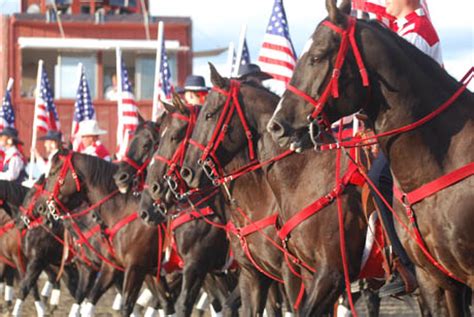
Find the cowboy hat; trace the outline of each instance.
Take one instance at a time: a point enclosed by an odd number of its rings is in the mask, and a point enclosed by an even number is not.
[[[11,139],[17,144],[23,144],[23,142],[19,140],[18,136],[18,132],[15,128],[11,127],[6,127],[1,131],[0,132],[0,136],[6,136]]]
[[[62,133],[59,131],[52,130],[48,130],[46,134],[45,135],[38,138],[38,140],[44,141],[46,140],[50,140],[58,142],[58,143],[62,142]]]
[[[264,72],[262,72],[259,66],[255,64],[249,63],[250,64],[245,64],[240,66],[239,68],[238,75],[238,79],[244,80],[248,78],[249,77],[253,77],[258,79],[262,81],[265,80],[274,78],[272,76]]]
[[[210,89],[206,86],[204,77],[196,75],[190,75],[186,78],[183,90],[185,91],[202,92],[206,92]]]
[[[77,134],[79,137],[86,136],[92,135],[93,136],[102,135],[107,133],[107,131],[99,128],[97,120],[85,120],[80,122],[79,124],[79,128]]]

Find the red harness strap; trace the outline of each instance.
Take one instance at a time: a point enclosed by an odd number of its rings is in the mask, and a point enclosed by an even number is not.
[[[242,248],[245,254],[248,259],[256,269],[264,275],[271,279],[283,284],[284,281],[266,270],[258,264],[252,255],[246,239],[247,236],[255,232],[260,231],[264,228],[276,225],[276,221],[278,217],[278,212],[266,218],[259,220],[241,228],[236,228],[233,222],[229,221],[226,226],[226,231],[235,235],[239,238]]]
[[[134,212],[129,215],[123,218],[116,223],[110,228],[105,228],[105,232],[108,236],[110,242],[112,243],[115,236],[121,229],[138,218],[138,216],[137,212]]]
[[[411,206],[440,191],[460,181],[473,175],[474,173],[474,161],[468,164],[451,172],[440,177],[408,193],[404,193],[396,187],[394,187],[394,191],[395,197],[401,201],[405,206],[411,209]]]
[[[171,231],[173,231],[182,225],[191,221],[205,217],[214,214],[214,211],[208,206],[204,208],[203,208],[198,211],[192,210],[191,212],[187,210],[183,212],[176,218],[171,222]]]
[[[287,239],[290,233],[300,224],[308,218],[317,213],[327,206],[333,202],[335,198],[339,197],[343,192],[345,188],[350,182],[352,177],[357,170],[357,166],[353,164],[350,164],[346,172],[341,180],[340,185],[335,186],[330,193],[318,199],[314,202],[305,208],[298,212],[286,221],[278,233],[279,238],[283,241]]]
[[[313,119],[317,118],[321,113],[330,96],[334,98],[339,98],[339,93],[338,80],[350,45],[351,47],[358,66],[362,81],[364,87],[369,87],[369,82],[368,75],[355,39],[356,20],[352,17],[347,17],[348,25],[346,29],[341,28],[329,21],[324,21],[323,25],[330,28],[335,32],[341,34],[341,42],[332,74],[330,79],[319,99],[317,100],[301,90],[289,84],[287,86],[287,90],[295,94],[314,106],[314,110],[311,115]]]
[[[16,226],[13,220],[12,220],[8,222],[4,225],[5,226],[0,227],[0,237],[2,236]]]

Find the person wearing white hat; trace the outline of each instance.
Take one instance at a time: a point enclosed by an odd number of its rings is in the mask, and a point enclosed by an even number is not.
[[[105,147],[99,140],[99,136],[107,133],[108,132],[99,128],[97,120],[84,120],[79,123],[79,129],[77,134],[81,139],[81,143],[78,149],[78,152],[98,157],[107,161],[111,161],[111,157],[109,151]]]

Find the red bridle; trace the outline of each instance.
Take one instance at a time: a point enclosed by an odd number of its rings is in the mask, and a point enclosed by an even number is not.
[[[211,88],[215,91],[227,97],[221,113],[213,132],[206,146],[203,145],[194,140],[190,140],[190,143],[198,148],[203,152],[199,160],[199,164],[204,166],[205,165],[211,169],[215,176],[223,176],[223,170],[219,160],[217,160],[216,152],[220,145],[223,141],[228,131],[229,125],[235,111],[236,111],[245,133],[247,139],[249,158],[252,163],[255,159],[255,154],[253,137],[246,118],[239,100],[240,82],[231,79],[229,90],[227,91],[217,87]]]
[[[337,33],[341,34],[341,41],[334,67],[331,77],[322,94],[318,99],[312,97],[303,91],[290,84],[287,85],[287,90],[302,98],[315,107],[309,119],[315,120],[322,112],[330,96],[337,99],[339,96],[339,88],[338,81],[349,47],[351,47],[361,75],[363,87],[368,87],[369,83],[368,74],[363,62],[355,37],[356,21],[354,17],[348,17],[347,20],[348,24],[346,29],[341,28],[330,21],[324,21],[322,24]]]
[[[178,190],[183,192],[185,191],[184,186],[185,183],[180,174],[178,168],[182,166],[186,153],[195,125],[200,108],[199,106],[190,106],[186,108],[189,110],[189,116],[174,112],[170,114],[174,118],[187,122],[187,124],[185,136],[181,142],[176,149],[174,153],[170,159],[158,154],[154,154],[154,159],[158,160],[164,163],[168,166],[168,170],[165,175],[166,178],[174,178],[179,188],[172,188],[172,190]]]

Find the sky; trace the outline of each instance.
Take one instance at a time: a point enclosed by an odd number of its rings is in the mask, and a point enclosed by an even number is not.
[[[194,50],[202,50],[228,46],[231,40],[237,45],[242,24],[247,24],[247,42],[249,46],[252,61],[256,61],[273,4],[273,0],[241,0],[237,1],[221,0],[150,0],[150,10],[152,14],[162,16],[191,16],[193,23],[193,40]],[[440,37],[445,67],[456,79],[462,77],[469,68],[474,65],[474,20],[472,16],[474,9],[474,0],[427,0],[433,23]],[[320,21],[327,16],[324,0],[284,0],[292,40],[297,53],[300,53],[306,41]],[[224,71],[227,58],[226,53],[217,57],[194,59],[194,73],[208,76],[208,70],[207,61],[209,60],[217,65],[219,70]],[[470,89],[474,88],[472,83]]]

